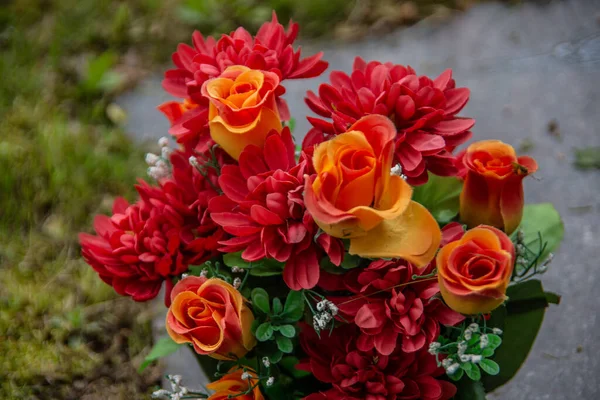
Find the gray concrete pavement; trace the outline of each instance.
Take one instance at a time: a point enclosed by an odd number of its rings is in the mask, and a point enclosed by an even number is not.
[[[546,288],[563,295],[562,304],[549,310],[540,334],[529,358],[515,379],[488,397],[492,399],[513,400],[567,400],[576,399],[591,400],[600,398],[600,324],[598,316],[600,300],[596,290],[600,284],[600,171],[578,171],[573,166],[573,148],[600,145],[600,2],[579,0],[537,5],[531,4],[509,7],[494,3],[480,5],[441,23],[427,21],[389,35],[350,44],[306,45],[306,54],[323,47],[331,69],[350,70],[354,56],[411,65],[420,74],[436,76],[446,68],[453,68],[457,85],[471,88],[471,100],[461,115],[475,117],[474,140],[496,138],[517,146],[528,140],[534,145],[529,153],[539,162],[538,180],[526,180],[526,201],[531,202],[553,202],[565,220],[566,238],[543,281]],[[129,114],[128,131],[140,138],[158,138],[166,133],[168,125],[154,107],[169,97],[161,91],[159,76],[147,81],[136,91],[123,96],[119,102]],[[302,100],[305,90],[317,88],[322,79],[287,82],[287,99],[297,120],[296,134],[299,138],[310,127],[302,116],[311,115]],[[169,359],[169,370],[182,372],[192,380],[198,373],[190,363]],[[557,121],[561,140],[548,133],[548,122]]]

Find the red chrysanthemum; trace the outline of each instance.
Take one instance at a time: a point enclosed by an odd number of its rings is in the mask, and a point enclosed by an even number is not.
[[[309,395],[305,400],[362,400],[366,399],[379,400],[413,399],[430,400],[446,400],[452,398],[456,392],[455,385],[435,378],[444,374],[443,368],[437,368],[435,357],[424,350],[407,354],[397,350],[389,355],[382,355],[373,349],[366,351],[361,350],[357,343],[359,332],[355,325],[347,324],[335,329],[331,335],[323,334],[319,338],[311,327],[305,326],[300,335],[300,343],[308,358],[299,364],[298,368],[312,372],[317,380],[333,385],[330,389]]]
[[[438,338],[440,331],[440,324],[453,325],[465,319],[462,315],[451,310],[435,295],[439,293],[437,279],[426,279],[412,283],[412,275],[429,274],[435,265],[431,264],[426,268],[419,270],[404,260],[378,260],[371,262],[367,268],[357,268],[350,271],[341,278],[345,289],[359,296],[332,298],[345,318],[355,323],[362,330],[357,341],[358,348],[364,351],[369,351],[374,348],[383,355],[391,355],[399,346],[405,353],[413,353],[421,350]],[[330,275],[329,279],[341,279]]]
[[[470,91],[466,88],[456,88],[451,69],[445,71],[434,81],[425,76],[417,76],[412,67],[374,61],[367,63],[357,56],[350,76],[340,71],[333,71],[330,76],[331,84],[321,84],[318,96],[311,91],[307,93],[306,103],[315,113],[332,121],[309,117],[313,127],[304,140],[303,148],[310,147],[332,136],[346,131],[348,127],[363,116],[369,114],[379,114],[387,116],[394,122],[398,130],[395,154],[396,162],[400,163],[409,182],[414,185],[427,183],[427,170],[442,176],[455,176],[457,171],[452,153],[455,147],[465,142],[471,135],[470,130],[476,121],[469,118],[461,118],[456,116],[469,100]]]
[[[314,287],[318,281],[320,272],[319,265],[320,258],[326,253],[334,264],[339,265],[342,260],[344,249],[340,240],[323,233],[317,237],[318,227],[305,207],[303,196],[305,174],[310,174],[310,165],[305,158],[296,164],[294,145],[289,129],[285,127],[280,136],[274,131],[268,135],[263,149],[253,145],[248,145],[239,157],[239,166],[230,165],[223,168],[219,183],[224,195],[212,199],[209,206],[213,220],[222,226],[233,238],[220,242],[222,252],[235,252],[242,251],[242,258],[247,261],[255,261],[265,258],[270,258],[285,263],[283,274],[284,280],[291,289],[297,290]]]
[[[169,119],[173,126],[169,132],[188,148],[193,149],[198,145],[204,151],[204,141],[209,140],[207,124],[208,102],[201,94],[201,87],[206,80],[217,77],[228,67],[234,65],[242,65],[250,68],[276,72],[282,80],[291,79],[310,78],[318,76],[327,68],[328,63],[322,60],[322,52],[301,60],[301,49],[294,50],[293,45],[299,30],[298,24],[290,22],[287,32],[278,21],[275,12],[271,22],[264,23],[254,37],[242,27],[228,35],[223,35],[218,41],[211,37],[205,38],[196,30],[192,37],[193,47],[186,44],[180,44],[171,59],[177,68],[166,71],[162,87],[174,96],[186,99],[183,103],[168,102],[158,107]],[[285,101],[279,97],[285,90],[281,85],[276,93],[278,101],[279,114],[283,120],[289,120],[289,111]]]
[[[121,197],[115,201],[112,216],[98,215],[94,219],[95,236],[83,232],[79,236],[83,256],[105,282],[114,287],[118,294],[130,296],[137,301],[144,301],[154,298],[158,293],[163,281],[167,281],[167,299],[172,284],[171,278],[186,271],[190,264],[199,264],[218,254],[218,243],[225,235],[222,229],[211,220],[207,210],[209,200],[218,194],[214,187],[218,184],[216,173],[204,176],[192,167],[182,152],[176,152],[171,156],[172,176],[161,180],[158,187],[142,182],[136,187],[140,196],[138,201],[131,205]]]

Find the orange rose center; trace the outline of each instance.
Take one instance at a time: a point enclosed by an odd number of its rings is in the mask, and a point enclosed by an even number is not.
[[[240,109],[248,107],[252,107],[260,103],[262,99],[261,91],[265,78],[261,71],[253,70],[247,70],[239,75],[234,79],[223,77],[217,78],[209,81],[207,88],[208,93],[211,97],[220,101],[233,109]]]
[[[473,165],[478,173],[492,172],[499,176],[505,176],[513,172],[513,165],[517,160],[513,157],[509,155],[504,155],[495,157],[490,153],[481,151],[473,154]]]
[[[462,271],[461,271],[463,275],[472,279],[478,279],[485,278],[492,274],[497,266],[497,261],[490,257],[482,255],[476,255],[464,265]]]
[[[256,90],[256,88],[251,84],[247,82],[236,82],[232,87],[230,90],[230,94],[240,94]]]

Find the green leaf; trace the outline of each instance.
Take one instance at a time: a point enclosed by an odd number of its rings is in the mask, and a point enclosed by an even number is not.
[[[261,311],[266,314],[270,314],[269,296],[267,292],[262,288],[253,288],[251,295],[252,303],[255,308]]]
[[[179,344],[174,342],[169,336],[164,336],[157,340],[150,352],[145,358],[138,371],[141,373],[144,369],[148,367],[152,362],[175,352],[184,344]]]
[[[281,352],[286,353],[291,353],[293,350],[293,345],[291,339],[288,338],[277,334],[276,338],[276,342],[278,347]]]
[[[474,366],[474,367],[468,370],[465,370],[466,373],[468,377],[474,381],[479,381],[481,378],[481,372],[479,368],[475,365]]]
[[[279,364],[289,373],[295,378],[302,378],[310,375],[310,372],[296,369],[296,366],[299,362],[299,358],[292,356],[285,356]]]
[[[288,338],[292,338],[295,336],[296,332],[296,331],[293,325],[286,324],[279,327],[279,332],[284,336]]]
[[[487,347],[482,351],[481,355],[485,357],[489,357],[493,356],[494,352],[494,350],[488,347]]]
[[[554,304],[558,305],[560,304],[561,296],[555,293],[551,292],[545,292],[545,296],[548,303],[550,304]]]
[[[509,300],[504,307],[500,307],[493,311],[487,325],[503,329],[502,345],[496,349],[493,359],[500,367],[499,373],[495,376],[487,375],[482,378],[485,388],[489,392],[504,384],[514,377],[529,354],[542,323],[544,315],[548,302],[540,281],[536,280],[528,280],[508,287],[507,294]],[[491,339],[494,335],[489,335]]]
[[[459,381],[456,385],[458,390],[453,400],[486,400],[486,392],[483,385],[482,385],[481,381],[474,381],[465,378]]]
[[[272,276],[281,275],[283,271],[284,264],[272,259],[263,259],[256,262],[252,263],[252,266],[247,268],[249,270],[249,274],[253,276]]]
[[[500,336],[493,334],[487,334],[488,340],[488,344],[486,347],[486,349],[494,350],[498,348],[502,343],[502,339]]]
[[[269,360],[274,364],[279,363],[282,358],[283,354],[280,350],[276,350],[274,353],[269,356]]]
[[[284,307],[284,312],[282,315],[283,318],[293,321],[297,321],[302,318],[304,311],[305,304],[304,301],[304,295],[303,291],[295,291],[291,290],[288,295]]]
[[[276,297],[277,298],[274,298],[272,302],[273,304],[273,314],[276,315],[280,314],[283,310],[283,306],[280,299]]]
[[[529,204],[524,207],[523,216],[520,226],[524,233],[525,243],[532,251],[536,251],[539,247],[538,232],[541,233],[543,242],[547,242],[547,246],[541,255],[539,261],[543,262],[548,256],[552,252],[556,251],[564,236],[564,225],[557,211],[551,203],[540,203],[538,204]]]
[[[235,253],[227,253],[223,255],[223,260],[224,264],[231,268],[231,267],[248,268],[250,264],[250,263],[244,260],[243,260],[241,256],[242,252],[239,252]]]
[[[506,305],[508,308],[509,313],[525,311],[533,309],[544,308],[548,306],[548,298],[542,287],[541,281],[534,278],[508,286],[507,293],[509,300]]]
[[[430,173],[428,183],[414,188],[413,196],[413,200],[425,206],[439,223],[443,225],[451,221],[459,213],[459,199],[463,183],[458,179],[454,177],[441,177]]]
[[[284,264],[272,259],[264,259],[254,262],[248,262],[242,259],[240,251],[236,253],[228,253],[223,255],[223,261],[227,266],[232,267],[236,266],[248,270],[250,275],[255,276],[269,276],[280,275],[283,270]]]
[[[348,254],[350,253],[345,253],[344,256],[341,266],[344,269],[352,269],[357,267],[360,265],[361,259],[359,256],[353,255]]]
[[[462,369],[458,369],[454,374],[450,375],[448,375],[450,379],[454,381],[458,381],[462,378],[464,374],[464,370]]]
[[[262,342],[266,341],[272,338],[274,330],[270,322],[265,322],[257,327],[255,335],[257,339],[258,340]]]
[[[290,118],[291,119],[287,122],[287,126],[291,129],[290,130],[293,134],[296,125],[296,121],[295,118]]]
[[[498,364],[495,361],[487,359],[484,359],[480,361],[479,365],[483,371],[487,373],[489,375],[496,375],[500,372],[500,368]]]

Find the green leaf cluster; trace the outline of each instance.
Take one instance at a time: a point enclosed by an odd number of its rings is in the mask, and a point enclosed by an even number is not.
[[[559,296],[551,292],[545,292],[540,281],[533,279],[509,286],[507,293],[509,299],[504,306],[494,310],[488,323],[503,330],[503,346],[496,351],[493,360],[502,367],[498,375],[482,377],[482,381],[487,392],[491,391],[512,379],[526,359],[532,347],[541,326],[546,308],[551,304],[558,304],[560,300]]]
[[[495,351],[502,343],[502,338],[497,334],[489,332],[495,332],[485,324],[480,327],[476,322],[466,327],[464,323],[460,328],[460,333],[455,339],[451,339],[440,337],[437,342],[442,344],[438,354],[445,354],[447,358],[443,361],[449,364],[458,364],[459,368],[452,373],[448,372],[448,376],[455,381],[459,381],[465,375],[470,379],[474,381],[479,381],[482,377],[481,371],[491,375],[495,375],[499,373],[500,368],[498,364],[489,358],[493,357]],[[466,357],[474,356],[480,358],[478,361],[460,359],[466,355]],[[477,329],[471,329],[473,325]]]
[[[259,352],[266,355],[272,363],[278,363],[282,359],[283,355],[293,353],[294,349],[294,341],[297,336],[297,328],[296,323],[303,317],[305,304],[304,295],[303,291],[290,291],[287,296],[284,304],[277,296],[271,300],[266,290],[262,288],[254,288],[251,293],[252,306],[255,316],[255,320],[252,327],[252,331],[259,342]]]

